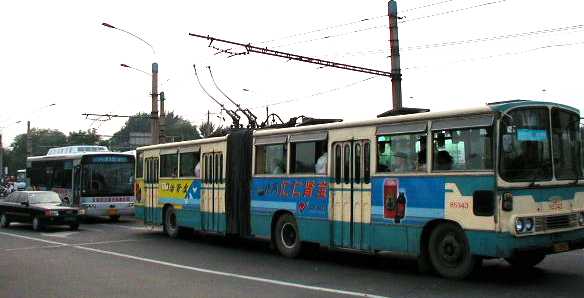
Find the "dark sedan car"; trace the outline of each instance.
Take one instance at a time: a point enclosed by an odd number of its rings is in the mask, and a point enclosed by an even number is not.
[[[46,225],[68,225],[73,230],[77,230],[79,226],[79,209],[63,206],[62,202],[57,193],[50,191],[19,191],[10,194],[4,200],[0,200],[0,226],[4,228],[9,226],[11,222],[17,222],[32,223],[33,229],[36,231],[42,230]]]

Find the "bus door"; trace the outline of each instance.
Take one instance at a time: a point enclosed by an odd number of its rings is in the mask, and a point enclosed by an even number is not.
[[[333,143],[333,196],[332,194],[333,245],[337,247],[360,249],[369,249],[370,237],[369,227],[371,220],[371,192],[370,169],[370,144],[368,140],[352,140],[354,141],[338,142]]]
[[[212,152],[203,154],[203,184],[201,204],[201,211],[203,230],[215,232],[221,232],[225,230],[225,219],[224,215],[225,209],[223,169],[223,154],[219,152]]]
[[[156,212],[157,206],[158,196],[159,182],[159,157],[146,157],[145,160],[146,173],[145,176],[143,195],[144,205],[144,224],[154,224],[162,222],[162,216],[161,212]]]
[[[81,196],[81,167],[80,165],[76,165],[73,169],[72,194],[72,202],[73,206],[78,207],[80,206]]]

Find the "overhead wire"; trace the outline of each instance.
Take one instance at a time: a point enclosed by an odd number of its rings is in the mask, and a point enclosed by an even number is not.
[[[316,92],[309,95],[280,101],[275,102],[257,106],[253,107],[253,109],[269,107],[284,104],[293,102],[303,100],[330,93],[340,90],[352,87],[356,85],[360,84],[375,78],[379,78],[379,76],[371,76],[364,79],[352,82],[348,84]]]

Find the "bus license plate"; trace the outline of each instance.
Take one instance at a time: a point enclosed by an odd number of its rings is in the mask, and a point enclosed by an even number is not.
[[[107,212],[108,215],[111,216],[117,215],[118,213],[117,209],[113,208],[109,208]]]
[[[564,252],[569,250],[569,246],[568,243],[557,243],[553,245],[554,252]]]

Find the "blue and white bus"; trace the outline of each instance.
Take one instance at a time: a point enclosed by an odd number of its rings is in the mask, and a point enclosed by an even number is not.
[[[227,136],[138,148],[136,175],[136,216],[148,224],[163,225],[165,231],[174,238],[184,227],[214,233],[270,239],[282,255],[296,257],[304,242],[318,243],[322,246],[371,252],[392,251],[417,256],[422,269],[433,269],[444,277],[464,278],[486,258],[505,258],[512,266],[529,267],[537,265],[546,255],[584,248],[584,194],[582,136],[579,111],[571,107],[554,103],[518,100],[488,104],[477,108],[443,112],[431,112],[385,117],[365,121],[333,123],[288,128],[257,130],[232,130]]]
[[[46,156],[27,157],[27,174],[31,184],[30,188],[37,190],[51,190],[57,192],[66,205],[80,208],[82,213],[88,216],[106,216],[115,221],[121,216],[134,215],[134,191],[133,193],[135,159],[133,154],[110,152],[105,146],[70,146],[50,149]]]

